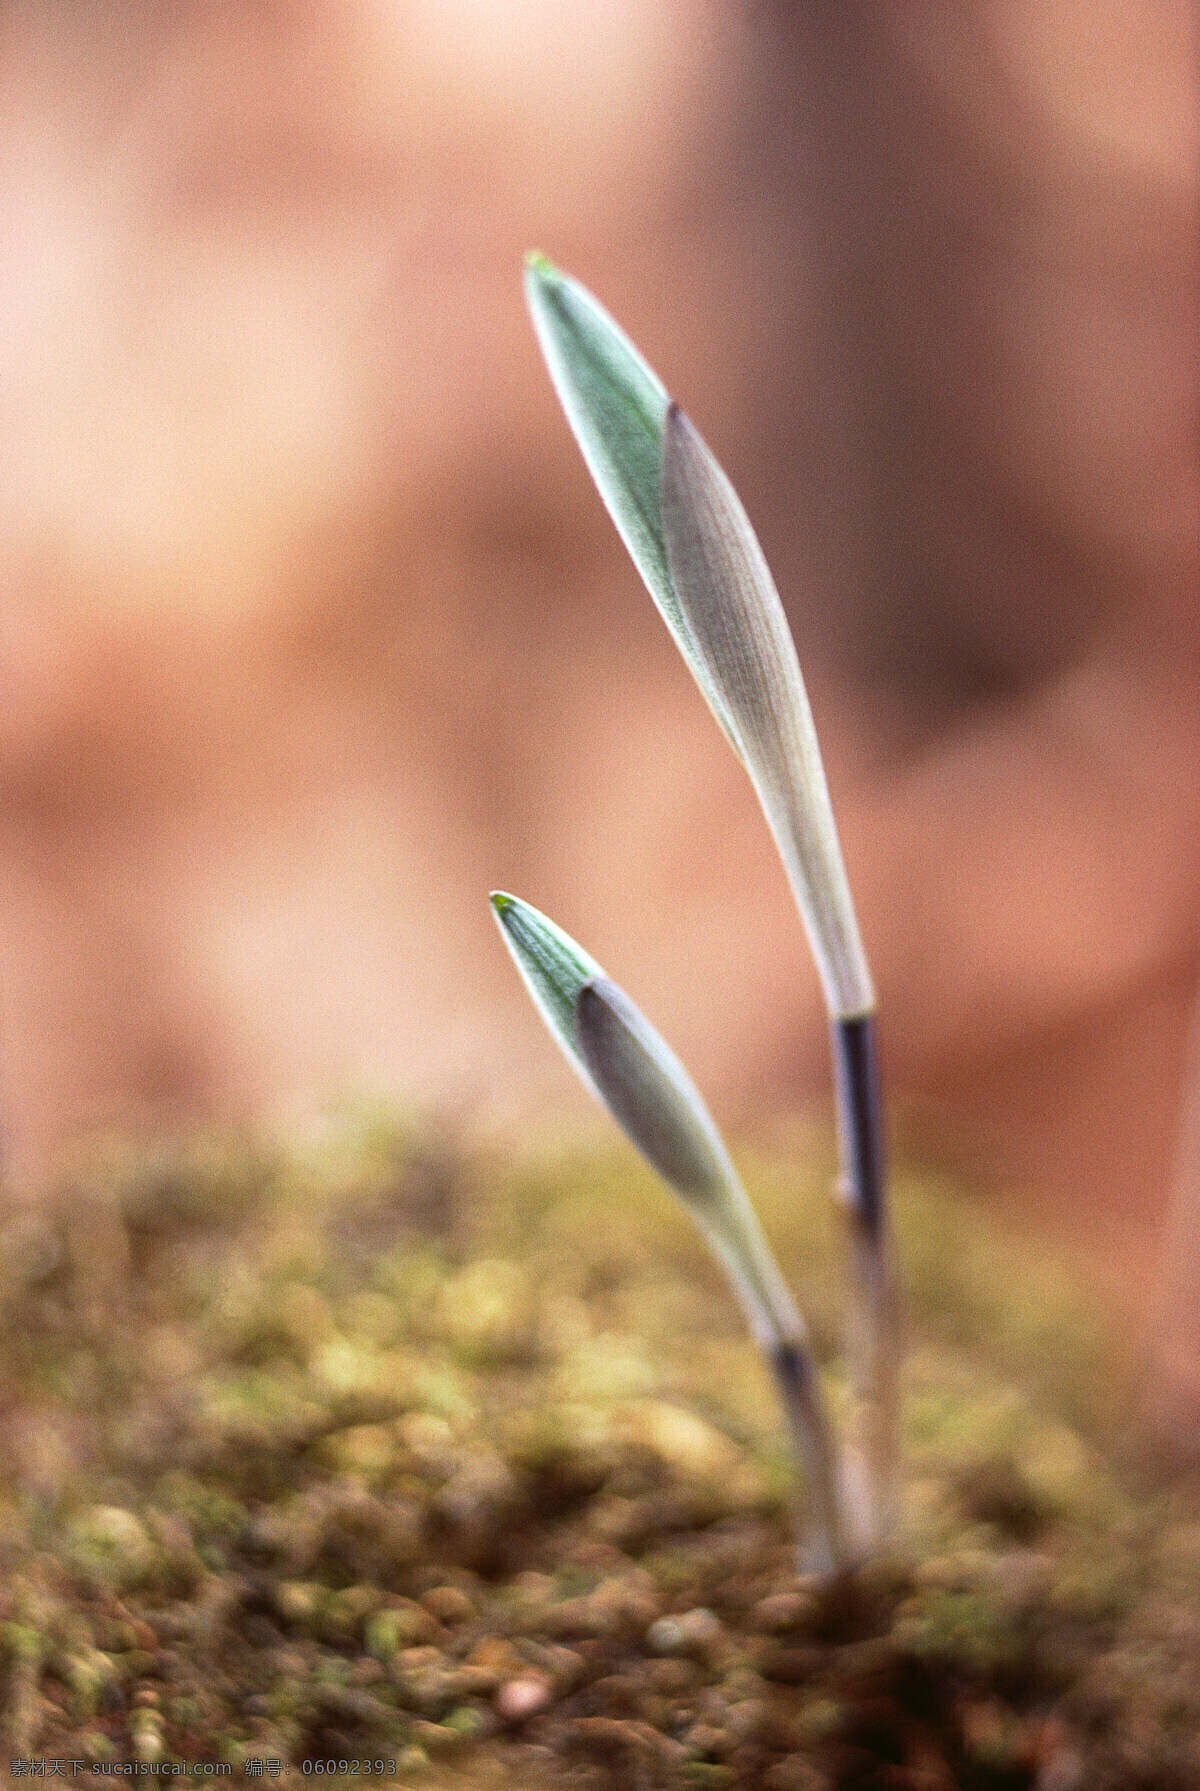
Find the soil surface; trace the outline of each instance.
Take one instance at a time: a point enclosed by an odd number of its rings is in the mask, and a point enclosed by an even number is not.
[[[665,1197],[623,1157],[556,1156],[514,1167],[361,1115],[285,1151],[200,1142],[172,1152],[109,1151],[74,1170],[45,1207],[11,1211],[0,1228],[0,1292],[5,1300],[1,1645],[4,1742],[12,1775],[155,1776],[227,1766],[229,1780],[382,1777],[419,1787],[746,1787],[748,1791],[1182,1791],[1200,1784],[1200,1504],[1119,1456],[1128,1389],[1109,1307],[1071,1293],[1069,1278],[1028,1244],[999,1237],[959,1194],[901,1177],[897,1207],[910,1302],[904,1515],[893,1557],[829,1587],[797,1574],[790,1475],[767,1378],[703,1249]],[[835,1407],[838,1286],[821,1148],[764,1155],[747,1177],[828,1364]]]

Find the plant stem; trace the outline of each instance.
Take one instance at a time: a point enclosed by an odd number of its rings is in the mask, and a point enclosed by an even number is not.
[[[733,1247],[727,1226],[716,1226],[701,1211],[695,1214],[716,1255],[724,1264],[745,1313],[752,1336],[774,1374],[789,1437],[808,1496],[797,1502],[797,1557],[802,1570],[827,1575],[848,1566],[854,1549],[848,1524],[842,1461],[806,1327],[744,1190],[730,1166],[726,1189],[727,1213],[739,1243]]]
[[[883,1545],[894,1523],[898,1480],[899,1360],[899,1302],[894,1273],[892,1235],[887,1189],[886,1147],[879,1088],[873,1014],[835,1020],[831,1027],[841,1168],[840,1187],[849,1220],[850,1276],[854,1301],[852,1351],[860,1442],[865,1466],[868,1509],[865,1515],[866,1544],[873,1549]]]
[[[801,1568],[827,1575],[848,1565],[848,1542],[843,1521],[836,1448],[810,1353],[805,1345],[781,1339],[770,1348],[769,1356],[794,1449],[803,1464],[809,1495],[809,1522],[799,1522]]]

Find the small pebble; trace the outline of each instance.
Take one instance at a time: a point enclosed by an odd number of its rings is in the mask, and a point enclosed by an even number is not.
[[[794,1719],[796,1728],[804,1738],[814,1741],[821,1741],[835,1734],[845,1719],[845,1709],[836,1699],[825,1697],[816,1697],[802,1707],[796,1714]]]
[[[393,1665],[396,1673],[409,1673],[437,1667],[444,1667],[447,1663],[447,1658],[443,1651],[431,1645],[424,1645],[399,1649],[394,1657]]]
[[[305,1622],[311,1620],[317,1612],[324,1589],[316,1583],[296,1581],[280,1581],[274,1588],[273,1599],[276,1611],[288,1622]]]
[[[476,1614],[475,1608],[470,1598],[458,1587],[451,1585],[440,1585],[432,1588],[423,1594],[420,1600],[421,1605],[440,1622],[449,1625],[461,1624],[472,1620]]]
[[[464,1740],[480,1741],[496,1731],[496,1722],[491,1713],[468,1704],[452,1709],[442,1720],[442,1726]]]
[[[155,1560],[155,1548],[148,1530],[135,1514],[119,1506],[92,1506],[77,1514],[68,1527],[66,1546],[73,1565],[93,1579],[119,1587],[132,1587],[142,1582],[152,1570]],[[150,1647],[158,1647],[158,1636],[151,1631]]]
[[[505,1680],[521,1676],[526,1663],[506,1638],[488,1634],[478,1642],[465,1659],[464,1666],[478,1672],[492,1675],[492,1690]]]
[[[399,1600],[394,1604],[377,1611],[367,1619],[364,1628],[364,1643],[369,1652],[382,1663],[390,1661],[398,1651],[409,1646],[432,1642],[434,1636],[442,1632],[432,1614],[413,1601]]]
[[[709,1609],[698,1607],[681,1615],[663,1617],[651,1624],[646,1632],[646,1643],[658,1655],[686,1655],[706,1652],[721,1636],[723,1630],[719,1620]]]
[[[509,1590],[512,1595],[527,1604],[540,1604],[550,1602],[555,1595],[555,1580],[551,1575],[533,1570],[524,1570],[515,1576],[510,1583]]]
[[[552,1689],[547,1679],[541,1675],[531,1673],[506,1681],[498,1690],[495,1700],[496,1713],[507,1723],[520,1723],[547,1709],[552,1701]]]
[[[305,1655],[298,1649],[286,1646],[273,1649],[267,1658],[267,1663],[273,1673],[279,1677],[297,1680],[305,1678],[308,1669]]]

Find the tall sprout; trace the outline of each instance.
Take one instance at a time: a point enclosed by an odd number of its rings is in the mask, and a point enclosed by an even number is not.
[[[555,387],[602,497],[702,693],[754,784],[782,859],[814,955],[830,1019],[843,1195],[848,1224],[853,1313],[852,1338],[871,1541],[880,1542],[892,1523],[897,1475],[899,1326],[875,1042],[875,998],[848,886],[811,713],[783,608],[745,511],[707,446],[637,351],[592,295],[541,257],[529,258],[525,286],[533,321]]]
[[[823,1573],[847,1564],[848,1550],[835,1448],[806,1331],[712,1118],[682,1065],[628,997],[568,935],[532,906],[500,891],[490,897],[502,936],[548,1028],[591,1092],[603,1103],[639,1151],[684,1203],[727,1273],[755,1339],[771,1366],[808,1491],[811,1520],[802,1530],[801,1563]]]

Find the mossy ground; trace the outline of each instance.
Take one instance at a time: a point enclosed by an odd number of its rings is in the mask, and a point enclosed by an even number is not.
[[[385,1120],[359,1117],[287,1151],[198,1142],[173,1152],[106,1151],[68,1177],[49,1206],[11,1212],[0,1228],[0,1295],[5,1300],[1,1639],[6,1760],[228,1764],[239,1778],[319,1776],[315,1762],[382,1762],[413,1786],[743,1786],[771,1791],[858,1787],[1153,1791],[1200,1785],[1200,1505],[1121,1455],[1129,1353],[1107,1303],[1080,1295],[1045,1253],[1001,1236],[956,1192],[900,1176],[896,1199],[910,1309],[904,1522],[896,1558],[827,1594],[797,1576],[790,1538],[789,1479],[770,1386],[715,1270],[684,1219],[627,1155],[551,1154],[519,1164],[457,1150]],[[795,1143],[748,1164],[748,1180],[826,1359],[836,1357],[838,1286],[824,1153]]]

